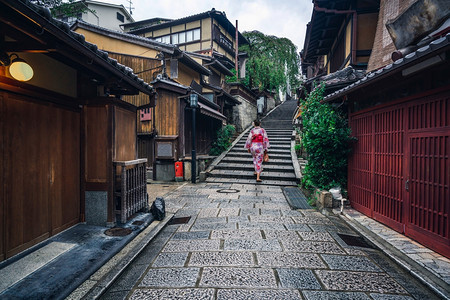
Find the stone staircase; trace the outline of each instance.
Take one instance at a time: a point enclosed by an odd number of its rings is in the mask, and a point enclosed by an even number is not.
[[[269,156],[269,162],[263,164],[263,171],[261,175],[262,182],[257,184],[267,185],[288,186],[293,186],[297,185],[297,180],[292,162],[291,151],[292,131],[292,123],[291,118],[296,106],[296,100],[289,100],[280,105],[265,118],[262,120],[262,126],[267,132],[270,141]],[[222,160],[216,165],[212,171],[208,172],[208,176],[205,182],[228,183],[247,183],[256,184],[256,175],[254,175],[254,169],[251,156],[244,147],[245,142],[248,136],[248,130],[234,145]]]

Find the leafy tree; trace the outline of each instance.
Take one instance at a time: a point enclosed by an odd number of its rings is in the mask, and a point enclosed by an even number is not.
[[[297,48],[289,39],[266,35],[258,31],[243,32],[249,43],[240,47],[240,51],[247,52],[249,57],[246,66],[246,72],[249,77],[249,87],[257,87],[261,90],[275,91],[279,89],[285,93],[289,87],[294,89],[298,87],[300,83],[299,75],[300,67],[300,60],[297,52]]]
[[[305,150],[308,154],[308,162],[306,166],[302,182],[306,188],[317,187],[323,189],[328,189],[335,186],[339,186],[345,189],[347,182],[347,157],[350,152],[350,142],[355,139],[350,136],[351,131],[347,124],[346,118],[338,111],[334,109],[328,104],[320,103],[323,99],[324,86],[323,84],[313,90],[302,103],[305,109],[302,114],[303,127],[302,142]]]
[[[83,1],[75,0],[32,0],[32,2],[39,5],[44,6],[49,8],[52,14],[52,16],[56,17],[62,15],[69,17],[76,17],[78,14],[86,12],[90,9],[85,5]]]

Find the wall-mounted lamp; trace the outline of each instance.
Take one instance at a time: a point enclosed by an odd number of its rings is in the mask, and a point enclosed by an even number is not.
[[[34,72],[31,66],[23,59],[22,59],[16,54],[7,55],[6,53],[0,53],[0,66],[9,66],[9,72],[11,76],[15,79],[19,81],[28,81],[33,78]],[[13,56],[17,57],[11,60],[12,55]]]

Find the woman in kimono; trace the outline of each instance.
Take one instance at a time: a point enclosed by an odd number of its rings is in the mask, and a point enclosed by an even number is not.
[[[260,127],[260,123],[257,119],[253,122],[254,128],[250,132],[245,144],[245,148],[252,154],[255,171],[256,177],[257,175],[256,181],[261,183],[260,175],[262,171],[262,165],[264,156],[267,152],[267,150],[270,146],[268,137],[266,131]]]

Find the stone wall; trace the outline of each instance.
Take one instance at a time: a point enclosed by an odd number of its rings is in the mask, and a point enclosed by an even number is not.
[[[380,68],[392,63],[391,55],[396,49],[389,33],[385,25],[387,23],[395,18],[407,9],[416,0],[382,0],[380,4],[380,8],[374,44],[368,65],[367,71],[372,71]]]
[[[251,103],[240,95],[233,96],[242,103],[233,107],[232,120],[232,124],[236,126],[237,132],[241,132],[245,129],[252,124],[252,123],[257,117],[257,110],[256,105]]]
[[[267,109],[266,107],[267,112],[268,112],[274,108],[276,104],[275,101],[276,100],[272,97],[267,97],[267,103],[266,101]]]

